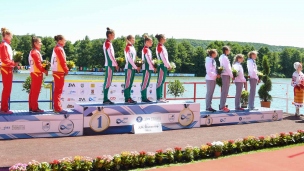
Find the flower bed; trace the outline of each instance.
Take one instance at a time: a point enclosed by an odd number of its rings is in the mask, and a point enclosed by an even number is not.
[[[8,170],[15,171],[72,171],[76,170],[83,171],[93,170],[93,171],[124,170],[139,168],[150,167],[160,165],[173,163],[190,162],[196,160],[211,158],[216,156],[215,152],[221,152],[221,155],[228,155],[251,151],[265,148],[278,147],[304,142],[304,130],[299,130],[296,132],[283,133],[277,134],[273,134],[269,136],[262,136],[258,137],[250,136],[244,138],[240,138],[236,140],[228,140],[230,141],[208,143],[199,147],[186,146],[183,150],[181,147],[169,148],[164,151],[159,149],[155,152],[147,152],[143,151],[139,152],[128,152],[126,151],[113,156],[107,155],[100,156],[94,159],[82,156],[69,157],[54,161],[49,163],[45,162],[40,163],[36,161],[32,161],[27,164],[17,163]]]

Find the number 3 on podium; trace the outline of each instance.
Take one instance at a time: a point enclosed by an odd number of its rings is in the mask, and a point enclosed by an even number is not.
[[[110,123],[110,119],[109,116],[102,111],[98,111],[95,113],[96,112],[92,112],[94,113],[91,118],[90,121],[89,126],[90,124],[90,128],[96,132],[101,132],[105,130],[109,127]]]

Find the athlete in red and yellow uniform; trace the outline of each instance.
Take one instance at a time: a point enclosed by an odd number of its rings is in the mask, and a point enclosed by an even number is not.
[[[13,52],[11,46],[10,47],[11,40],[13,36],[9,30],[5,28],[2,28],[1,31],[3,39],[0,45],[1,68],[2,79],[3,83],[2,97],[1,102],[1,113],[6,114],[12,114],[13,112],[9,110],[9,108],[8,104],[11,92],[12,87],[13,75],[12,70],[13,72],[13,67],[19,65],[13,61]]]
[[[42,55],[40,54],[41,44],[42,46],[41,39],[39,38],[33,37],[32,40],[32,48],[33,48],[30,52],[29,58],[31,82],[31,87],[29,95],[29,107],[30,111],[35,112],[44,112],[44,110],[39,109],[38,104],[38,100],[41,88],[41,86],[43,78],[43,72],[47,72],[42,66]]]
[[[65,52],[63,48],[65,44],[66,41],[62,35],[58,35],[54,37],[57,42],[57,44],[55,47],[53,51],[51,62],[51,67],[53,72],[54,82],[55,83],[54,90],[53,98],[54,106],[54,112],[56,113],[65,114],[68,112],[64,110],[63,110],[60,102],[61,96],[63,90],[64,82],[64,78],[68,73],[68,68],[66,64],[66,56]]]

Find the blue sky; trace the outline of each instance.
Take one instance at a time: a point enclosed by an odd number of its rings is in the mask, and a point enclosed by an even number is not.
[[[54,0],[50,1],[34,0],[8,0],[1,2],[0,26],[9,28],[13,33],[18,35],[32,33],[41,36],[53,36],[57,34],[63,34],[69,40],[75,41],[84,38],[86,34],[92,39],[105,37],[106,26],[112,28],[116,31],[117,36],[148,33],[150,34],[163,33],[168,37],[210,40],[223,40],[265,43],[275,45],[286,45],[291,46],[304,47],[304,1],[300,0],[188,0]]]

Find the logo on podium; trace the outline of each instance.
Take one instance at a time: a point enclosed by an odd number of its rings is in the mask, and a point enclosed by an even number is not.
[[[110,123],[110,119],[108,115],[105,113],[104,113],[103,109],[100,108],[102,107],[98,107],[97,110],[96,110],[92,112],[94,114],[91,117],[89,124],[91,129],[96,132],[101,132],[105,130],[109,127]]]
[[[65,119],[60,122],[58,129],[60,133],[65,134],[69,134],[73,131],[74,127],[74,123],[68,118],[70,116],[68,115],[64,115]]]

